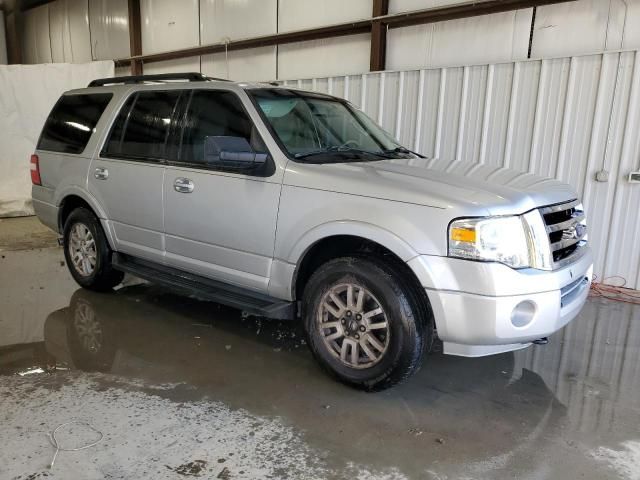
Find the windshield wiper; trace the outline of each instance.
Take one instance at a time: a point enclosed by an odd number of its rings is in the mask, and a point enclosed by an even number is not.
[[[417,156],[420,158],[428,158],[423,155],[414,151],[413,151],[401,146],[400,146],[393,149],[390,149],[384,150],[384,153],[395,153],[412,154]]]
[[[384,151],[378,152],[348,147],[334,147],[336,146],[323,149],[302,153],[298,153],[293,156],[297,159],[303,159],[311,156],[315,156],[327,154],[360,154],[376,156],[376,157],[389,159],[394,158],[388,154],[395,152],[389,151],[391,152]]]

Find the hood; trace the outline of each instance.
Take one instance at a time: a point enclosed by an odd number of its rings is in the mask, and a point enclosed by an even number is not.
[[[475,216],[520,214],[541,206],[559,203],[577,198],[575,191],[568,185],[556,180],[492,165],[486,165],[430,159],[396,159],[370,162],[311,164],[288,162],[285,184],[300,187],[311,188],[459,211],[455,214]]]

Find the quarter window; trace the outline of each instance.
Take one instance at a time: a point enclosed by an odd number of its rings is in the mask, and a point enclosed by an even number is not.
[[[56,152],[78,154],[83,152],[93,133],[97,124],[113,95],[109,93],[96,94],[65,95],[61,97],[54,107],[45,124],[37,146],[38,149]]]

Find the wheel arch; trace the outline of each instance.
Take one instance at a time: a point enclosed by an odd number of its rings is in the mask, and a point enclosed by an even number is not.
[[[61,234],[64,229],[64,223],[72,211],[78,208],[85,208],[91,211],[101,223],[106,237],[110,247],[114,250],[114,240],[112,234],[105,221],[106,215],[104,211],[95,199],[83,190],[74,188],[75,189],[69,189],[60,195],[60,199],[57,203],[58,207],[58,227]]]
[[[331,259],[356,254],[363,254],[383,259],[410,273],[412,282],[419,286],[418,278],[406,263],[418,255],[412,247],[392,232],[373,225],[359,222],[347,222],[343,221],[319,226],[309,232],[297,242],[290,255],[290,263],[295,265],[291,286],[292,299],[300,299],[306,283],[314,271],[323,263]]]

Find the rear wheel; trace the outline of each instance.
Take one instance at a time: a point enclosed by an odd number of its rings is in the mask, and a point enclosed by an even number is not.
[[[312,352],[321,365],[340,381],[360,389],[376,391],[388,388],[404,380],[417,371],[421,364],[425,345],[430,345],[431,333],[425,309],[421,308],[415,289],[397,273],[391,265],[375,258],[347,257],[333,260],[320,267],[311,277],[305,289],[303,300],[303,313],[305,329]]]
[[[111,263],[111,250],[108,244],[106,237],[98,220],[92,212],[84,208],[79,208],[71,212],[65,223],[63,234],[64,253],[69,270],[76,282],[82,287],[98,291],[106,291],[111,289],[122,281],[124,274],[112,268]]]

